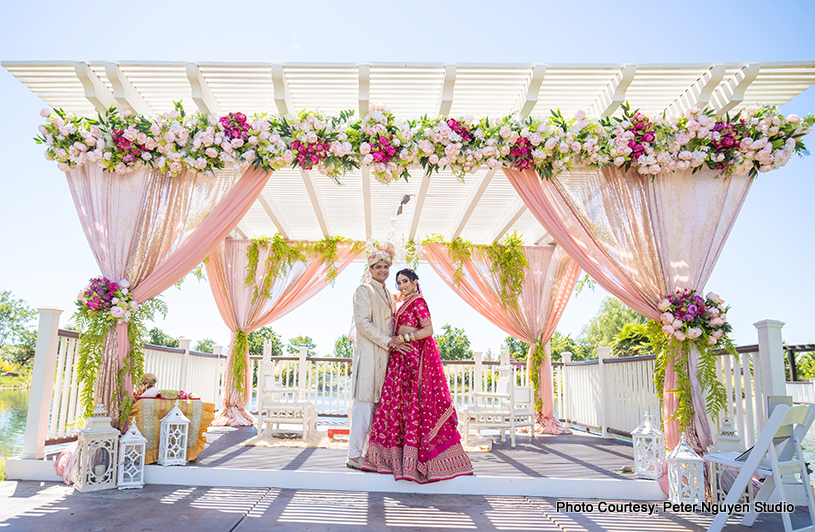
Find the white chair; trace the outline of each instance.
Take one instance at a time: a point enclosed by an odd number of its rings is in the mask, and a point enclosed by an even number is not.
[[[500,430],[501,442],[505,442],[505,431],[509,430],[512,449],[516,447],[516,429],[522,427],[530,427],[532,437],[535,438],[534,403],[534,396],[531,386],[516,386],[516,368],[511,365],[504,365],[498,367],[499,375],[495,392],[474,392],[470,394],[475,400],[474,404],[459,408],[459,417],[461,424],[461,430],[465,445],[469,444],[469,433],[471,428],[475,428],[480,433],[481,428],[496,428]]]
[[[705,460],[735,468],[740,470],[724,501],[724,505],[735,505],[745,491],[755,472],[766,477],[754,500],[753,506],[743,518],[740,524],[751,527],[757,518],[756,503],[765,503],[771,500],[787,502],[789,488],[803,489],[812,524],[796,531],[815,530],[815,498],[803,454],[801,442],[815,419],[815,405],[804,405],[792,407],[785,405],[777,405],[773,411],[753,448],[744,453],[728,452],[705,455]],[[718,532],[722,530],[729,516],[728,512],[720,512],[715,517],[707,532]],[[793,532],[790,515],[782,512],[781,515],[785,532]]]
[[[315,404],[305,400],[304,382],[298,382],[298,387],[284,387],[274,377],[274,363],[267,360],[260,360],[258,368],[257,393],[257,407],[258,417],[257,424],[259,437],[265,430],[270,436],[281,424],[302,426],[304,440],[317,430],[317,414]]]

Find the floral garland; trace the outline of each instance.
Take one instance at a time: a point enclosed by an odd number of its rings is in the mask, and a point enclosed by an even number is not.
[[[210,174],[216,169],[254,165],[271,171],[291,167],[318,171],[335,179],[362,165],[370,165],[374,176],[384,183],[409,176],[408,169],[420,165],[428,174],[446,168],[459,177],[476,172],[481,166],[536,170],[545,179],[577,166],[634,168],[641,174],[651,175],[678,170],[710,168],[725,176],[763,173],[784,166],[793,154],[809,154],[800,138],[809,133],[815,117],[781,116],[773,106],[744,110],[733,116],[716,117],[711,110],[692,109],[677,117],[649,117],[623,104],[621,117],[593,119],[580,110],[569,120],[556,110],[548,117],[520,120],[510,115],[499,120],[438,117],[400,123],[383,105],[375,105],[362,120],[351,123],[352,110],[330,118],[311,111],[301,111],[295,120],[258,114],[250,118],[241,112],[212,117],[199,113],[188,115],[179,102],[173,110],[151,119],[112,107],[95,119],[76,116],[58,109],[44,109],[40,114],[47,119],[34,141],[46,145],[46,158],[56,161],[62,171],[86,164],[96,164],[120,175],[145,166],[176,175],[186,169]]]
[[[91,414],[95,405],[94,390],[100,369],[103,363],[105,338],[114,331],[117,324],[127,324],[130,349],[123,362],[123,367],[117,370],[117,400],[120,407],[119,424],[124,423],[128,418],[132,404],[132,399],[125,389],[125,375],[130,374],[135,381],[140,380],[143,374],[144,356],[142,346],[143,339],[147,334],[146,321],[152,320],[156,312],[166,315],[166,305],[158,299],[152,299],[140,304],[132,298],[127,280],[113,282],[103,276],[91,279],[89,283],[77,296],[77,310],[73,316],[80,334],[77,366],[78,380],[82,382],[80,398],[86,417]]]
[[[658,356],[656,365],[655,384],[662,401],[665,373],[668,367],[673,367],[677,377],[677,388],[670,391],[678,395],[679,407],[671,419],[678,420],[683,431],[691,426],[695,410],[691,401],[690,358],[691,344],[695,345],[700,353],[697,373],[700,384],[707,397],[706,411],[715,418],[726,404],[726,393],[723,383],[718,380],[715,367],[715,352],[721,347],[736,356],[735,347],[727,334],[733,330],[725,315],[729,309],[717,294],[710,292],[703,298],[690,289],[678,289],[675,294],[660,301],[656,307],[663,312],[659,321],[651,321],[648,326],[651,344]]]

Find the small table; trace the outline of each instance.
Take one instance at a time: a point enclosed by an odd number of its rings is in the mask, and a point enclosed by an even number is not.
[[[142,398],[136,400],[131,411],[131,415],[134,419],[138,429],[147,440],[145,456],[145,465],[157,462],[160,433],[160,421],[172,408],[176,401],[182,413],[190,420],[186,456],[188,461],[195,461],[199,453],[203,450],[206,443],[205,433],[214,418],[215,405],[211,403],[205,403],[198,399],[178,399]]]

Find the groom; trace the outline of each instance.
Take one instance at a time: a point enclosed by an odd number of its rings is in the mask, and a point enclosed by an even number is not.
[[[393,347],[392,342],[394,306],[392,297],[385,285],[393,259],[394,252],[390,244],[378,249],[367,258],[368,274],[365,282],[357,288],[353,298],[354,320],[356,335],[353,348],[352,375],[352,392],[353,402],[351,413],[348,452],[346,464],[349,468],[360,469],[363,448],[370,429],[375,411],[380,399],[389,357],[389,349]]]

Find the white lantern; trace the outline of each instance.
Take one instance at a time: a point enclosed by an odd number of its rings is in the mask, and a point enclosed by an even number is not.
[[[160,421],[160,438],[159,445],[158,464],[165,466],[180,465],[186,465],[186,457],[188,430],[190,422],[183,414],[180,410],[176,401],[173,407],[164,418]]]
[[[117,451],[119,440],[119,431],[111,426],[110,418],[106,416],[105,407],[98,403],[93,413],[85,422],[84,426],[78,431],[78,441],[79,463],[75,488],[81,492],[88,492],[116,488]]]
[[[705,490],[704,461],[687,442],[684,432],[679,443],[667,456],[669,491],[669,499],[675,503],[699,504],[705,501]]]
[[[647,411],[642,422],[632,433],[634,454],[635,475],[640,478],[658,479],[662,476],[665,464],[665,446],[664,433],[650,421]]]
[[[118,479],[117,485],[119,489],[140,488],[144,486],[144,471],[146,447],[146,438],[141,434],[136,425],[135,420],[131,420],[130,426],[127,432],[119,438],[119,448]]]
[[[723,503],[727,495],[728,490],[740,470],[714,462],[710,462],[710,476],[712,501],[714,504]],[[708,453],[712,454],[726,452],[734,452],[743,453],[745,449],[735,431],[729,418],[725,418],[716,439],[716,444],[709,448]],[[744,504],[743,508],[751,508],[753,500],[752,482],[750,482],[737,502],[740,505]],[[732,512],[736,515],[740,512]]]

